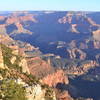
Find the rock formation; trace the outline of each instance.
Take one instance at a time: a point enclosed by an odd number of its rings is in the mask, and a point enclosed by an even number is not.
[[[48,64],[49,63],[43,60],[39,57],[33,57],[35,58],[31,58],[27,59],[28,64],[30,72],[31,72],[31,74],[36,76],[40,78],[41,78],[48,75],[49,73],[53,73],[54,72],[54,68],[50,66],[52,65]]]
[[[74,65],[70,67],[67,68],[66,73],[67,74],[71,75],[69,74],[74,75],[75,75],[79,76],[84,74],[88,72],[88,70],[99,66],[99,64],[95,61],[91,61],[87,62],[82,64],[83,65],[78,66],[74,66]]]
[[[4,69],[4,65],[2,52],[1,48],[1,44],[0,47],[0,69]]]
[[[64,75],[66,74],[62,71],[64,70],[57,70],[57,71],[53,73],[48,75],[42,79],[43,83],[44,83],[50,86],[51,87],[56,87],[56,86],[58,83],[67,84],[69,83],[68,77]]]
[[[64,92],[57,91],[57,100],[74,100],[70,95],[68,92],[69,91],[62,91]]]
[[[95,30],[97,31],[93,31],[93,38],[96,40],[100,42],[100,30]]]
[[[23,58],[19,64],[19,66],[23,67],[22,68],[22,72],[25,73],[31,74],[30,73],[27,63],[26,59],[24,57],[24,60]]]
[[[69,53],[71,59],[76,59],[74,58],[84,60],[86,57],[86,53],[81,50],[77,48],[72,48],[74,49],[69,49],[67,50]]]
[[[31,75],[30,74],[27,64],[27,62],[24,58],[19,55],[14,55],[12,54],[12,50],[8,47],[2,44],[2,48],[1,49],[1,44],[0,47],[0,73],[1,71],[0,76],[0,81],[2,81],[0,84],[0,92],[1,94],[2,92],[3,96],[0,94],[1,98],[3,100],[2,98],[5,98],[6,96],[7,95],[3,94],[5,91],[4,87],[2,87],[4,89],[1,89],[1,84],[2,85],[4,84],[3,81],[9,83],[10,81],[15,83],[21,86],[25,89],[25,95],[24,95],[26,99],[27,100],[50,100],[48,99],[52,100],[56,100],[56,98],[54,90],[48,86],[43,83],[40,82],[39,79],[38,79]],[[3,58],[4,56],[6,60],[3,63]],[[4,67],[4,63],[5,63],[6,69],[5,71]],[[13,92],[10,92],[11,96],[12,96]],[[19,70],[20,66],[22,69],[23,70]],[[13,83],[12,83],[11,87],[12,86],[15,84]],[[3,56],[2,54],[2,50],[3,48]],[[8,91],[9,93],[9,90],[5,90]],[[9,58],[7,57],[8,55],[9,57]],[[18,98],[20,97],[15,97]],[[11,91],[13,91],[12,89]],[[9,98],[8,96],[7,98]]]

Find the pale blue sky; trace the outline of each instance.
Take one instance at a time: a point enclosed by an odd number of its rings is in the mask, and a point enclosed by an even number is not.
[[[60,10],[69,11],[67,10],[79,11],[83,10],[84,11],[100,11],[100,0],[0,0],[0,11],[11,11],[26,10]]]

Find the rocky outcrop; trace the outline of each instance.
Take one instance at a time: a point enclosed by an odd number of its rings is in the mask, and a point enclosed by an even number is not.
[[[62,91],[64,92],[57,91],[57,100],[74,100],[70,95],[68,92],[69,91]]]
[[[38,84],[33,86],[28,86],[26,89],[26,94],[27,100],[45,100],[45,90],[42,90],[41,86]]]
[[[0,24],[0,34],[5,34],[6,32],[6,25],[4,24]]]
[[[30,14],[25,15],[24,13],[24,16],[17,16],[17,12],[16,15],[8,17],[8,19],[6,21],[7,24],[11,24],[19,22],[30,21],[37,22],[35,18],[34,19],[34,15]]]
[[[93,41],[94,47],[96,49],[100,49],[100,41],[93,40],[95,41]]]
[[[1,34],[0,35],[0,43],[7,45],[10,43],[13,43],[14,42],[12,38],[10,38],[7,34],[3,33]]]
[[[28,64],[29,68],[31,74],[40,78],[47,76],[49,74],[54,72],[54,68],[52,67],[51,66],[49,63],[43,60],[39,57],[35,57],[27,59]]]
[[[12,54],[17,55],[19,55],[19,47],[16,45],[9,44],[9,48],[13,49],[12,50]]]
[[[44,83],[50,86],[51,87],[56,87],[56,86],[58,83],[67,84],[69,83],[68,77],[66,77],[64,72],[62,71],[64,70],[57,70],[57,71],[49,75],[48,75],[42,79],[43,83]]]
[[[27,33],[31,34],[33,33],[28,30],[26,28],[25,30],[22,24],[18,22],[16,23],[15,24],[17,28],[17,30],[13,31],[10,35],[15,33],[16,32],[20,34],[21,33]]]
[[[28,63],[29,69],[32,75],[36,76],[42,79],[42,82],[50,86],[51,87],[57,87],[55,86],[59,83],[63,83],[68,84],[69,83],[68,78],[69,77],[66,77],[63,71],[64,70],[59,70],[55,71],[54,69],[50,64],[50,60],[47,61],[47,62],[43,60],[39,57],[33,57],[35,58],[31,58],[27,59]]]
[[[26,22],[27,21],[31,21],[35,23],[38,21],[34,18],[34,15],[30,14],[24,14],[24,16],[20,16],[16,14],[18,13],[13,13],[15,14],[7,18],[6,22],[6,26],[8,26],[14,24],[17,28],[17,30],[15,30],[9,34],[12,35],[16,33],[20,33],[18,34],[23,33],[33,34],[32,33],[31,31],[24,28],[22,23]]]
[[[97,31],[93,31],[93,38],[96,40],[100,42],[100,30],[95,30]]]
[[[81,33],[77,30],[76,26],[77,28],[77,24],[72,24],[71,26],[71,30],[69,31],[76,33]]]
[[[22,61],[19,63],[20,64],[18,65],[22,67],[22,71],[23,73],[27,73],[30,74],[30,73],[27,63],[26,59],[25,58],[20,60]]]
[[[42,84],[36,83],[34,84],[30,86],[30,85],[25,83],[21,78],[19,78],[15,80],[16,83],[22,85],[24,86],[22,87],[24,87],[26,92],[26,96],[27,100],[46,100],[51,99],[52,100],[56,100],[55,92],[53,91],[54,90],[48,87],[43,88],[41,85]],[[47,94],[48,89],[49,91]]]
[[[68,13],[63,17],[59,19],[58,18],[58,22],[61,24],[65,24],[67,23],[71,24],[72,20],[72,18],[73,14],[69,12],[70,13]]]
[[[16,60],[16,56],[13,56],[10,61],[11,61],[12,64],[14,64]]]
[[[30,74],[27,63],[26,59],[24,57],[20,57],[20,55],[16,55],[12,54],[12,50],[11,49],[7,47],[2,44],[2,48],[1,49],[1,44],[0,47],[0,81],[4,81],[5,82],[6,80],[9,84],[10,80],[13,84],[14,85],[15,83],[19,85],[20,86],[25,89],[24,93],[25,93],[26,100],[50,100],[48,99],[52,100],[56,100],[56,98],[54,90],[48,86],[43,83],[40,82],[39,79],[38,79],[32,75],[30,75]],[[3,69],[4,65],[3,66],[4,62],[6,67],[7,65],[6,69],[7,70]],[[6,92],[5,91],[5,89],[2,89],[2,91],[0,86],[0,91]],[[1,94],[1,98],[3,100],[2,98],[4,97],[5,97],[5,94],[3,94],[3,97],[2,96]],[[6,60],[5,59],[3,63],[3,58],[4,56]],[[2,54],[2,50],[3,48],[3,56]],[[22,70],[19,69],[21,66]],[[1,87],[1,85],[3,82],[1,82],[0,85]],[[13,94],[11,91],[11,95]],[[9,91],[8,89],[7,91]],[[16,98],[18,98],[17,96]]]
[[[10,66],[14,67],[16,65],[17,67],[21,67],[23,73],[27,73],[30,74],[30,71],[29,71],[28,65],[27,65],[27,60],[24,58],[24,56],[22,56],[23,54],[22,55],[19,55],[19,50],[17,44],[16,46],[6,46],[4,44],[2,44],[3,56],[2,56],[2,53],[0,49],[0,57],[2,58],[0,59],[3,67],[3,63],[5,63],[5,66],[10,67]],[[6,55],[5,58],[6,59],[4,62],[3,61],[2,59],[3,59],[3,57],[4,55]],[[17,53],[16,52],[17,51]],[[8,57],[8,56],[10,56]],[[1,45],[0,45],[1,46]],[[2,63],[3,62],[3,63]],[[9,63],[9,64],[8,64]],[[10,65],[11,64],[11,65]]]
[[[74,58],[84,60],[86,57],[86,53],[81,50],[77,48],[72,48],[74,49],[69,49],[67,50],[69,54],[71,59],[76,59]]]
[[[16,12],[16,13],[13,14],[9,16],[0,16],[0,20],[4,21],[4,23],[1,23],[0,26],[0,33],[6,33],[11,29],[6,28],[11,26],[9,25],[14,26],[16,27],[15,31],[13,28],[12,31],[11,33],[10,31],[10,35],[12,35],[16,33],[17,34],[24,33],[31,34],[33,33],[29,30],[24,28],[23,24],[21,23],[24,23],[28,21],[33,21],[31,22],[37,23],[37,20],[33,17],[36,15],[23,13],[24,15],[23,16],[19,16],[21,13],[20,14]]]
[[[2,52],[1,48],[1,44],[0,47],[0,69],[4,69],[4,65]]]
[[[66,70],[66,74],[76,75],[79,76],[84,74],[88,72],[88,70],[99,66],[99,64],[95,61],[88,61],[90,62],[86,62],[79,66],[74,66],[74,65],[70,67],[69,66]]]

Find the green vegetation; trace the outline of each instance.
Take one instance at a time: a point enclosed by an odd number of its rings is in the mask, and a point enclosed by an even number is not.
[[[53,100],[53,89],[49,87],[47,89],[46,87],[45,99],[48,100]]]
[[[8,77],[7,72],[8,74],[8,70],[6,69],[0,69],[0,75],[4,77],[2,78],[4,78]]]
[[[25,82],[28,83],[31,87],[31,85],[36,84],[40,84],[41,86],[41,84],[38,78],[37,78],[31,74],[24,73],[24,75],[28,77],[29,80]]]
[[[47,85],[46,84],[42,84],[41,86],[43,90],[44,88],[46,90],[45,97],[46,100],[53,100],[53,88],[51,88]]]
[[[2,52],[3,54],[4,64],[8,65],[6,66],[11,66],[11,64],[10,60],[12,56],[13,56],[12,51],[11,49],[2,44],[1,45]]]
[[[21,86],[23,85],[20,85],[14,82],[14,80],[8,80],[10,81],[5,80],[4,79],[0,85],[0,99],[5,100],[27,100],[25,96],[25,89]]]
[[[11,49],[6,46],[2,44],[0,44],[1,46],[2,51],[3,55],[4,65],[8,65],[6,66],[13,69],[15,69],[20,72],[22,72],[22,67],[20,66],[19,65],[20,60],[21,62],[21,57],[17,55],[12,54],[12,49]],[[10,61],[13,56],[17,57],[16,58],[16,60],[14,64],[10,63],[12,62]]]
[[[47,85],[42,85],[42,84],[37,77],[36,77],[32,75],[27,73],[23,73],[21,68],[23,67],[19,66],[20,60],[21,62],[22,57],[18,56],[20,55],[15,55],[12,53],[12,49],[11,49],[6,46],[1,44],[1,47],[3,55],[4,65],[7,66],[5,69],[0,69],[0,74],[3,78],[4,79],[0,81],[0,100],[27,100],[25,96],[26,92],[22,85],[15,82],[16,78],[17,80],[19,76],[24,82],[30,86],[39,84],[42,88],[44,90],[46,90],[45,96],[45,100],[53,100],[53,89],[51,88]],[[14,63],[12,65],[11,60],[12,57],[16,57],[16,59]]]

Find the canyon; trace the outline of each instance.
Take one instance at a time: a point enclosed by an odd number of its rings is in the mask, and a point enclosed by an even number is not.
[[[99,92],[100,87],[98,85],[100,82],[100,53],[100,23],[99,19],[100,13],[98,12],[76,12],[66,11],[62,12],[58,11],[50,12],[40,11],[42,12],[36,11],[31,11],[27,12],[8,12],[4,15],[0,13],[0,73],[0,80],[4,80],[9,77],[12,81],[13,77],[18,84],[22,84],[26,86],[28,85],[28,88],[26,88],[27,94],[28,100],[99,100],[100,98],[97,92]],[[93,93],[93,88],[89,88],[89,84],[97,87],[97,91],[95,90],[97,94]],[[35,82],[32,82],[34,78]],[[3,73],[6,72],[5,76]]]

